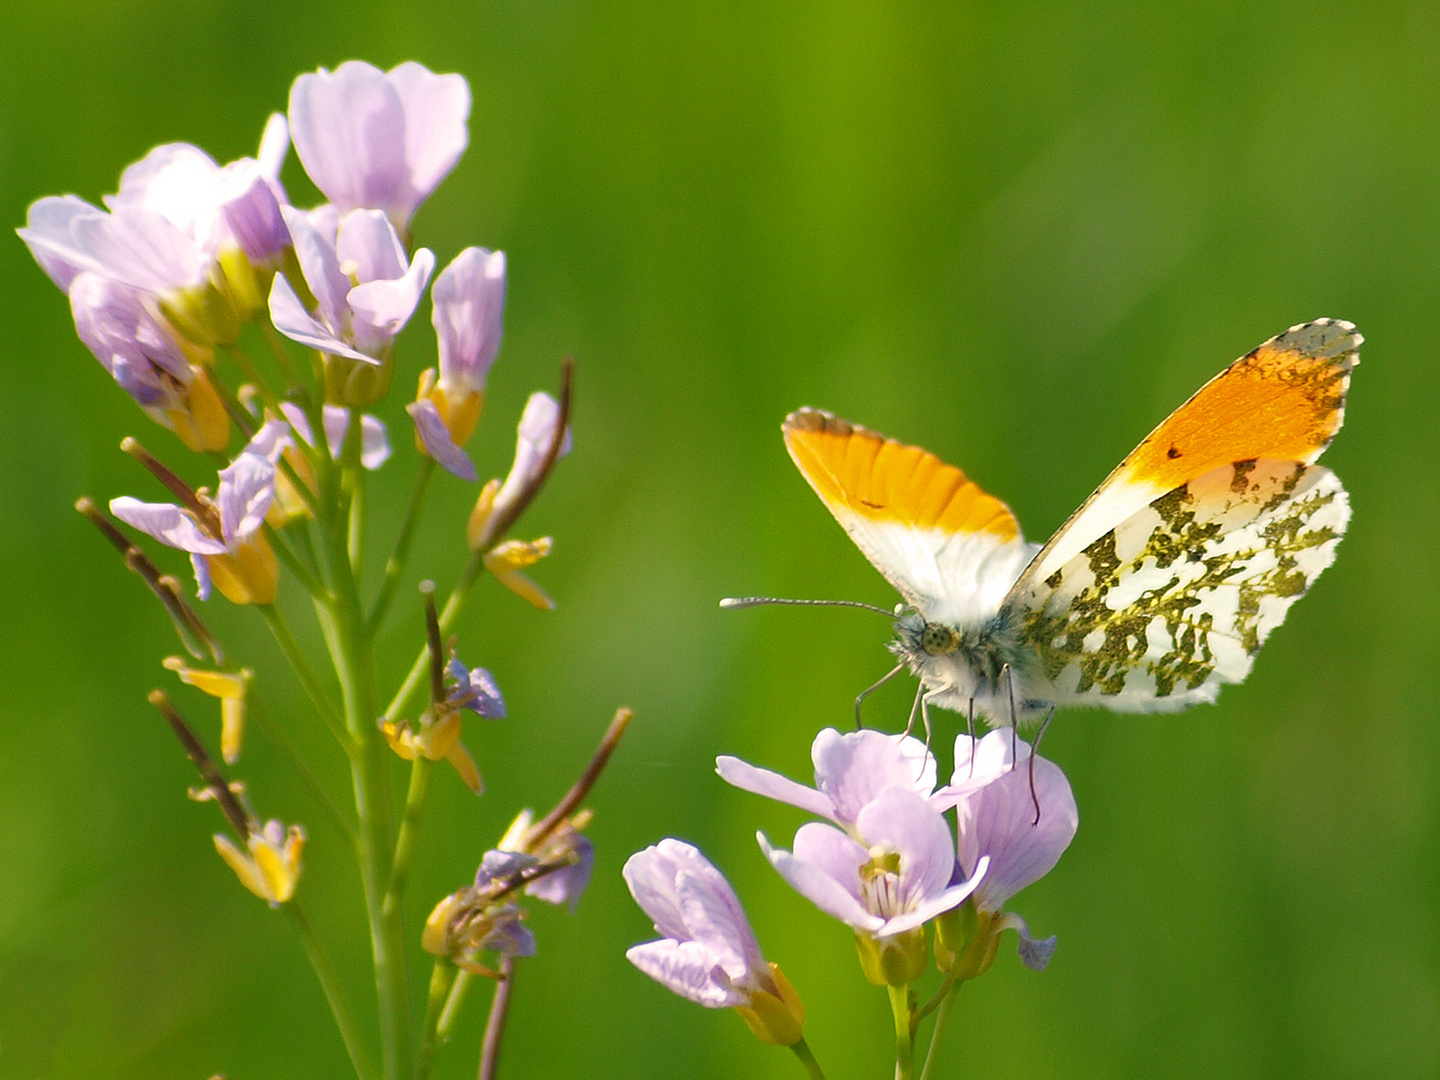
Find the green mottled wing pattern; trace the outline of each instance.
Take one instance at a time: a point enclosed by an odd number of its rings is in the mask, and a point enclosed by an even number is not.
[[[1027,695],[1061,705],[1099,705],[1124,711],[1172,711],[1215,698],[1221,684],[1244,680],[1261,645],[1319,573],[1331,563],[1350,514],[1346,493],[1333,473],[1321,466],[1264,459],[1225,465],[1168,492],[1113,527],[1043,580],[1022,581],[1005,603],[1005,620],[1015,627],[1034,668],[1023,673]]]

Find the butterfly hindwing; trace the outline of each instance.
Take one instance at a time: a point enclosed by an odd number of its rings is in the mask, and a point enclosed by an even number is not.
[[[1136,711],[1168,711],[1214,699],[1220,685],[1246,677],[1261,643],[1318,574],[1331,563],[1350,516],[1346,493],[1329,469],[1295,461],[1266,459],[1231,463],[1174,488],[1102,535],[1043,579],[1028,578],[1006,600],[1006,615],[1016,623],[1021,643],[1033,652],[1038,670],[1030,673],[1030,688],[1057,704],[1091,704]]]

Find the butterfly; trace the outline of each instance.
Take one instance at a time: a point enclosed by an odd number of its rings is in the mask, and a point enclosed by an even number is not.
[[[1267,341],[1209,381],[1137,446],[1043,546],[1027,543],[1010,508],[938,457],[821,411],[801,408],[782,424],[786,445],[801,473],[864,554],[901,594],[890,650],[922,681],[920,701],[983,717],[992,725],[1036,722],[1058,706],[1098,705],[1121,711],[1170,712],[1215,699],[1222,684],[1244,680],[1262,643],[1322,570],[1330,565],[1350,517],[1347,495],[1334,473],[1314,463],[1341,426],[1349,377],[1363,339],[1347,321],[1324,319],[1296,326]]]

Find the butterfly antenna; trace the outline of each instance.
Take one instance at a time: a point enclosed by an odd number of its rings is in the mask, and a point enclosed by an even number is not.
[[[1029,786],[1033,804],[1035,808],[1035,817],[1031,827],[1038,826],[1041,814],[1041,810],[1035,783],[1035,759],[1038,753],[1040,743],[1056,711],[1056,707],[1052,705],[1041,724],[1034,739],[1029,757]]]
[[[836,606],[857,608],[876,612],[891,618],[896,617],[897,611],[858,601],[764,597],[728,597],[720,600],[719,605],[722,609],[731,610],[767,605],[818,606]]]
[[[855,712],[856,730],[860,730],[864,727],[861,716],[861,706],[866,697],[878,689],[904,669],[904,663],[898,665],[877,681],[858,695],[855,700]]]

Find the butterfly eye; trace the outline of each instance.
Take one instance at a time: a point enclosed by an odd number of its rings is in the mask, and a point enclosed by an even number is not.
[[[959,644],[959,637],[956,631],[946,624],[927,622],[921,635],[921,645],[925,652],[932,656],[947,654],[955,651]]]

